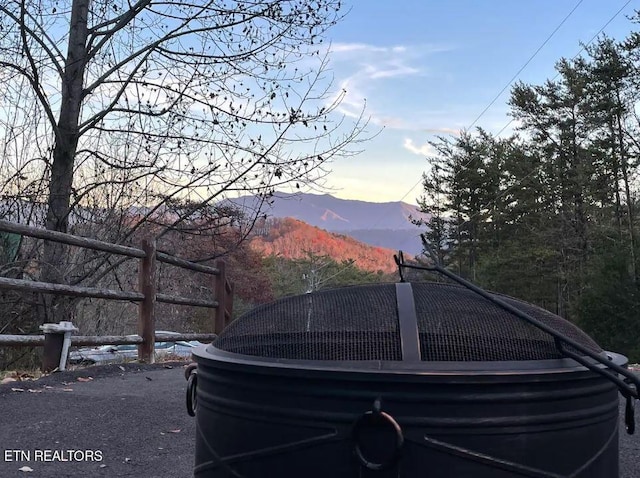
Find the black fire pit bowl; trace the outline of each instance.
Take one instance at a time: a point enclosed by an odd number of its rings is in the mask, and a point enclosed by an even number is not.
[[[199,347],[194,354],[198,369],[190,380],[189,403],[197,402],[197,425],[195,477],[335,477],[604,478],[618,478],[618,388],[632,403],[635,387],[618,378],[627,363],[625,356],[603,351],[589,336],[567,321],[533,305],[495,294],[483,295],[466,287],[433,283],[400,283],[357,286],[290,297],[257,308],[232,323],[212,345]]]

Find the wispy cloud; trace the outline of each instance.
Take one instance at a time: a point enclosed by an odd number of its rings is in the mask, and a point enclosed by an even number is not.
[[[376,46],[365,43],[332,43],[329,49],[330,52],[336,54],[344,53],[361,52],[378,52],[389,51],[389,48]]]
[[[422,131],[433,134],[442,134],[458,136],[460,133],[461,129],[459,129],[443,127],[444,128],[424,128]]]
[[[407,65],[403,64],[400,62],[391,62],[388,64],[381,68],[377,66],[367,65],[364,70],[364,73],[368,75],[371,80],[411,75],[420,73],[420,69]]]
[[[407,150],[414,154],[422,156],[433,156],[437,154],[436,150],[429,143],[425,143],[419,146],[415,144],[411,138],[404,138],[403,147]]]
[[[452,48],[444,45],[396,45],[384,46],[355,42],[353,43],[334,43],[329,46],[332,67],[339,89],[336,95],[330,100],[335,100],[337,95],[345,94],[339,111],[349,117],[360,116],[366,103],[366,114],[372,124],[397,129],[421,129],[415,122],[407,121],[406,113],[399,113],[408,106],[403,104],[400,109],[395,108],[391,98],[384,91],[400,91],[407,88],[407,83],[403,83],[409,78],[430,75],[429,71],[425,64],[424,57],[433,53],[450,50]]]
[[[351,118],[357,118],[361,116],[366,104],[366,97],[362,94],[354,83],[353,77],[348,79],[341,81],[339,85],[339,90],[329,102],[332,103],[336,101],[339,96],[344,95],[337,110],[342,114]]]
[[[437,44],[427,44],[411,46],[404,45],[382,46],[356,42],[352,43],[341,43],[332,43],[329,47],[329,51],[333,54],[366,53],[404,53],[410,51],[418,51],[423,55],[425,55],[442,52],[449,51],[453,48],[449,45]]]

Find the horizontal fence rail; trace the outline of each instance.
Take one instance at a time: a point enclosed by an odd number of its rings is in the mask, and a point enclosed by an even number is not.
[[[71,336],[67,339],[71,345],[104,345],[137,344],[139,360],[150,363],[154,361],[154,341],[211,340],[232,321],[232,312],[234,285],[227,279],[225,263],[218,259],[213,267],[193,262],[156,250],[155,241],[148,239],[142,241],[141,248],[137,248],[14,223],[0,219],[0,231],[12,233],[30,237],[138,259],[140,263],[138,270],[138,291],[125,291],[0,277],[0,290],[13,290],[85,298],[93,298],[134,302],[138,304],[138,334],[125,336]],[[205,334],[155,334],[155,303],[165,303],[177,305],[216,309],[212,322],[213,333]],[[214,301],[156,293],[156,262],[166,263],[190,271],[214,276]],[[0,335],[0,346],[45,346],[43,365],[44,370],[55,368],[53,354],[47,350],[48,345],[47,335]]]
[[[71,336],[71,345],[78,346],[122,345],[140,344],[144,341],[140,335],[121,335],[119,336]],[[26,346],[40,346],[44,345],[45,339],[45,335],[0,335],[0,346],[13,346],[17,347]],[[215,340],[216,334],[185,333],[171,334],[157,333],[155,336],[155,342],[195,341],[200,341],[209,342]]]
[[[95,298],[141,302],[144,298],[143,294],[136,292],[117,291],[109,289],[93,288],[51,283],[0,277],[0,289],[4,289],[31,292],[35,292],[86,298]]]
[[[217,308],[219,305],[218,301],[212,301],[193,299],[185,297],[173,296],[162,294],[156,294],[156,302],[167,303],[176,305],[193,306],[207,308]]]
[[[208,266],[197,263],[192,262],[172,256],[162,252],[157,252],[156,257],[159,262],[167,263],[185,269],[197,272],[213,275],[219,275],[221,271],[217,268]]]
[[[0,231],[8,232],[30,237],[47,240],[54,242],[81,247],[89,249],[112,253],[135,258],[145,258],[145,253],[143,250],[131,247],[106,242],[65,233],[38,228],[14,223],[4,220],[0,220]]]

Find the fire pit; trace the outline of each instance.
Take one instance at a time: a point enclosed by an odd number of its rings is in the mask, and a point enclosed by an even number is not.
[[[631,379],[624,356],[602,350],[591,338],[568,321],[535,306],[515,299],[449,284],[404,282],[351,287],[286,298],[257,308],[232,323],[212,345],[200,347],[194,353],[198,372],[190,376],[188,402],[193,409],[197,395],[196,477],[407,477],[411,476],[492,478],[521,477],[609,478],[618,476],[618,387],[628,399],[627,427],[633,432],[632,406],[636,388],[619,378],[619,372]]]

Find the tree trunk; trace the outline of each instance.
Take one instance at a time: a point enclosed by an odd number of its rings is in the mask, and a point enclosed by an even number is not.
[[[622,204],[619,186],[620,171],[620,162],[617,156],[617,145],[615,127],[613,123],[613,118],[610,118],[609,123],[609,133],[611,137],[611,156],[612,162],[611,164],[614,181],[615,212],[616,225],[618,230],[618,236],[621,242],[623,237],[622,216]]]
[[[631,273],[634,284],[638,284],[638,272],[636,252],[636,243],[634,218],[633,201],[630,189],[630,181],[628,171],[627,157],[624,145],[624,133],[619,112],[616,116],[617,124],[620,155],[620,165],[625,189],[626,203],[628,219],[628,228],[630,244],[630,257]],[[618,90],[616,93],[618,104],[618,111],[620,111],[621,102],[620,93]]]
[[[90,0],[73,0],[67,57],[65,63],[64,74],[61,80],[61,99],[59,119],[57,125],[49,190],[48,205],[45,227],[50,230],[66,232],[68,227],[70,198],[72,190],[75,157],[79,136],[78,124],[83,97],[84,76],[87,58],[88,14]],[[41,281],[60,283],[65,282],[65,272],[68,267],[68,247],[54,242],[46,241],[44,247]],[[47,300],[45,308],[50,309],[53,303]],[[52,321],[50,316],[44,317]]]

